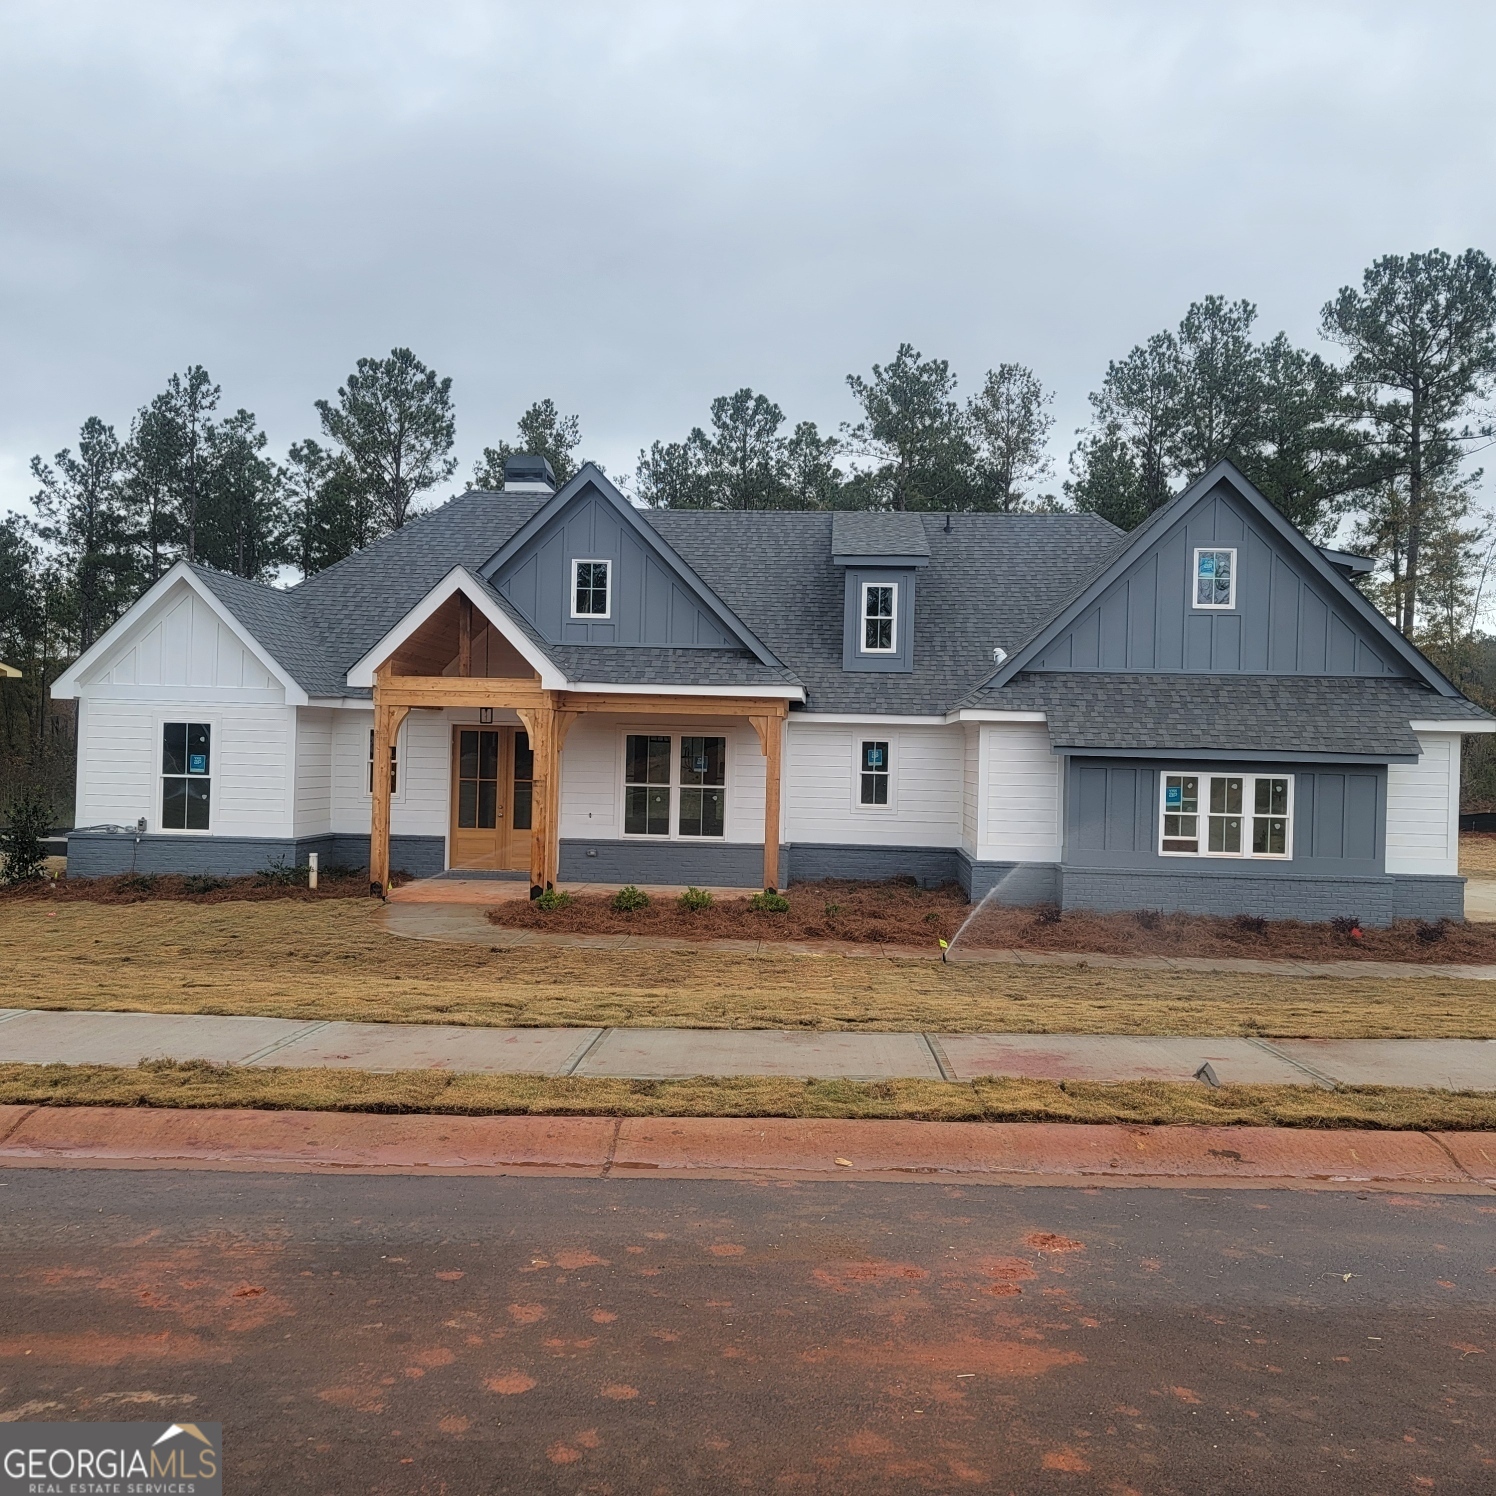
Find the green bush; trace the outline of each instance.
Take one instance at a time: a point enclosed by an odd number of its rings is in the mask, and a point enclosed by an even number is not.
[[[752,896],[749,901],[749,908],[755,912],[784,913],[790,909],[789,899],[773,890],[766,890]]]
[[[537,908],[547,912],[564,909],[574,901],[572,895],[565,891],[547,887],[534,901]]]
[[[651,902],[650,896],[631,884],[620,889],[615,895],[612,901],[612,907],[619,912],[631,912],[647,908]]]
[[[160,881],[160,875],[147,873],[130,873],[121,876],[118,885],[119,891],[135,893],[150,894],[155,892]]]
[[[184,875],[182,882],[184,891],[189,894],[198,895],[214,892],[229,886],[231,880],[211,875]]]
[[[275,858],[255,873],[255,883],[261,886],[280,887],[288,887],[307,884],[308,872],[306,865],[288,864],[284,858]]]
[[[50,805],[35,789],[22,789],[12,796],[6,809],[7,825],[0,830],[0,883],[17,884],[41,878],[46,854],[44,844],[50,821]]]
[[[697,888],[691,885],[678,897],[677,902],[682,909],[690,911],[700,911],[710,908],[714,902],[713,897],[709,890]]]

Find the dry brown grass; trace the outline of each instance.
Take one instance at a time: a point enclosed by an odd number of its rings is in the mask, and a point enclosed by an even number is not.
[[[995,1078],[961,1084],[912,1080],[864,1082],[753,1077],[653,1081],[472,1075],[425,1071],[378,1074],[352,1070],[248,1069],[157,1060],[137,1067],[0,1065],[0,1104],[282,1109],[409,1114],[760,1117],[1243,1125],[1400,1130],[1488,1130],[1496,1127],[1496,1096],[1383,1088],[1342,1088],[1333,1092],[1298,1086],[1231,1086],[1212,1091],[1199,1085],[1140,1082],[1109,1084]]]
[[[1459,835],[1459,871],[1467,877],[1496,878],[1496,833],[1466,833]]]
[[[1048,1032],[1306,1037],[1496,1037],[1496,991],[1488,984],[1444,978],[1357,981],[1229,974],[968,965],[775,955],[487,947],[414,941],[388,936],[373,925],[371,905],[361,901],[199,904],[151,902],[130,906],[9,904],[0,907],[0,1006],[147,1011],[462,1024]]]

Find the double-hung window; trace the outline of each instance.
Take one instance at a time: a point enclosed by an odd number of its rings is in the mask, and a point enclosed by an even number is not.
[[[673,831],[679,837],[721,837],[725,836],[726,737],[706,735],[627,734],[625,741],[624,834],[669,837]]]
[[[211,800],[211,728],[208,723],[168,722],[163,725],[161,825],[165,830],[209,830]]]
[[[572,616],[576,618],[591,618],[606,619],[610,617],[610,580],[611,562],[607,560],[580,559],[573,562]]]
[[[893,654],[897,652],[897,585],[890,583],[863,583],[861,591],[862,649],[865,653]]]
[[[864,740],[860,742],[859,765],[859,804],[863,806],[875,806],[886,807],[889,803],[890,759],[889,742],[885,740],[871,741]]]
[[[1232,610],[1235,606],[1236,564],[1236,549],[1194,549],[1193,593],[1193,606],[1198,609]]]
[[[1291,857],[1292,777],[1287,775],[1194,773],[1162,775],[1161,854],[1284,859]]]
[[[390,742],[389,751],[389,788],[391,795],[397,794],[398,788],[398,740]],[[367,775],[367,791],[372,795],[374,786],[375,737],[374,728],[369,730],[369,737]]]

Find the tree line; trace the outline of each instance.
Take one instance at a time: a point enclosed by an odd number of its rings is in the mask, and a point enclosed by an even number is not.
[[[1093,512],[1129,530],[1220,458],[1230,458],[1290,520],[1319,542],[1332,538],[1377,560],[1366,594],[1465,688],[1484,693],[1489,649],[1477,635],[1493,532],[1474,506],[1480,476],[1468,460],[1493,438],[1487,402],[1496,383],[1496,268],[1481,250],[1383,256],[1321,308],[1322,351],[1297,348],[1283,332],[1260,338],[1253,304],[1210,295],[1105,369],[1058,484],[1050,457],[1054,395],[1027,366],[999,362],[963,401],[949,363],[902,343],[888,362],[845,378],[858,416],[825,433],[748,387],[711,400],[706,425],[642,449],[627,487],[641,504],[683,508]],[[97,415],[82,422],[76,445],[32,462],[35,517],[0,521],[0,656],[23,669],[23,679],[0,685],[0,748],[6,779],[70,777],[68,726],[45,702],[47,683],[179,557],[264,582],[288,567],[310,576],[419,517],[426,497],[456,474],[453,384],[400,347],[385,358],[361,358],[334,398],[314,402],[320,430],[275,457],[254,413],[224,407],[221,388],[200,365],[172,375],[121,435]],[[547,456],[561,482],[579,467],[580,421],[544,398],[518,418],[514,441],[484,447],[467,486],[501,488],[504,458],[520,452]]]

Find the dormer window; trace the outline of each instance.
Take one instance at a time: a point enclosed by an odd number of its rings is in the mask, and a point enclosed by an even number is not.
[[[897,585],[889,583],[863,583],[861,591],[862,649],[865,654],[892,654],[897,652],[897,630],[896,625]]]
[[[573,562],[573,598],[572,617],[577,618],[606,619],[610,616],[610,580],[611,562],[607,560],[579,559]]]
[[[1195,549],[1194,554],[1194,608],[1229,610],[1234,608],[1236,561],[1236,549]]]

